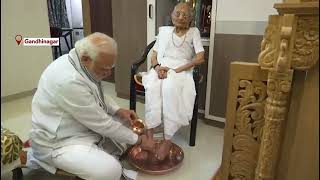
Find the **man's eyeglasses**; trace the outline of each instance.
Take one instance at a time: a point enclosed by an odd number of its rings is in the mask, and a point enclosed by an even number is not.
[[[113,70],[115,68],[115,64],[111,65],[113,66],[107,66],[102,69],[106,70]]]

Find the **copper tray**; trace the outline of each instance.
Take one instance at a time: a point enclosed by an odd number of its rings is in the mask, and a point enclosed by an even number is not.
[[[142,172],[147,173],[145,174],[160,175],[167,174],[179,168],[181,165],[184,158],[184,154],[182,149],[177,145],[173,143],[173,145],[168,156],[162,161],[157,160],[153,154],[149,152],[144,151],[143,153],[149,153],[147,159],[139,159],[138,157],[139,155],[142,151],[140,147],[138,146],[133,146],[128,152],[128,157],[129,163],[135,167]],[[159,140],[155,146],[159,146],[160,142]]]

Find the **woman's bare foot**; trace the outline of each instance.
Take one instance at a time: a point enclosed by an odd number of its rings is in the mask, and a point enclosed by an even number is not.
[[[165,159],[169,153],[171,149],[172,145],[172,142],[169,140],[163,140],[160,145],[159,149],[156,152],[156,157],[159,158],[157,159],[161,161]]]
[[[152,139],[153,139],[154,131],[154,130],[155,129],[151,128],[146,130],[146,134],[147,138]]]
[[[146,151],[141,151],[141,152],[137,154],[135,158],[138,160],[142,161],[146,161],[148,158],[149,153]]]
[[[155,145],[156,143],[153,138],[154,133],[154,129],[152,128],[149,129],[147,129],[145,133],[148,141],[150,142],[154,142],[152,143],[154,144],[152,149],[148,148],[149,149],[144,149],[154,154],[155,152]]]
[[[156,144],[154,140],[150,138],[149,138],[145,135],[141,135],[141,141],[140,148],[143,150],[153,153],[155,152],[155,144]]]

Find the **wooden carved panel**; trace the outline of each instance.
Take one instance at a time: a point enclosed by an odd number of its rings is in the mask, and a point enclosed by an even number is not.
[[[294,38],[292,38],[293,44],[293,48],[291,57],[291,68],[298,70],[305,70],[309,69],[316,64],[319,59],[319,16],[301,16],[297,18],[296,26],[296,30],[293,34]],[[262,69],[272,69],[275,65],[275,61],[279,55],[280,45],[280,22],[284,19],[279,16],[273,15],[269,17],[269,23],[265,31],[264,39],[261,44],[261,51],[258,58],[258,61]]]
[[[276,15],[270,15],[269,18],[268,25],[265,31],[264,37],[261,43],[261,51],[258,58],[258,61],[262,69],[269,69],[273,68],[274,64],[274,62],[278,54],[278,49],[279,43],[278,43],[280,28],[279,24],[280,18],[280,16]]]
[[[276,8],[280,14],[269,16],[269,23],[265,32],[264,38],[261,44],[261,52],[258,58],[259,65],[257,64],[232,63],[230,67],[230,73],[227,108],[223,155],[220,171],[222,180],[236,179],[274,180],[277,165],[279,150],[280,150],[282,125],[286,121],[292,81],[294,70],[305,70],[309,69],[317,63],[319,58],[319,2],[303,1],[307,3],[286,3],[276,4]]]
[[[301,0],[301,2],[319,2],[319,0]]]
[[[292,68],[299,70],[306,70],[310,68],[314,65],[315,65],[319,58],[319,16],[300,16],[302,17],[298,17],[296,35],[292,57]]]
[[[264,111],[266,96],[266,81],[262,81],[248,80],[241,79],[239,82],[239,88],[237,102],[236,116],[233,135],[232,148],[232,152],[230,160],[230,170],[229,179],[253,179],[255,170],[257,164],[259,149],[260,144],[263,130],[264,122]]]
[[[267,94],[267,75],[266,71],[260,69],[258,64],[254,63],[247,63],[233,62],[230,67],[230,75],[228,99],[227,112],[227,118],[225,132],[223,156],[221,172],[223,180],[232,179],[254,179],[255,171],[257,164],[259,151],[264,123],[264,111]]]

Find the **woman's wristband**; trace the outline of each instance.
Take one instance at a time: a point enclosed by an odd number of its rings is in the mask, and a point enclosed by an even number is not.
[[[155,69],[158,65],[159,66],[161,65],[158,63],[151,68]]]

